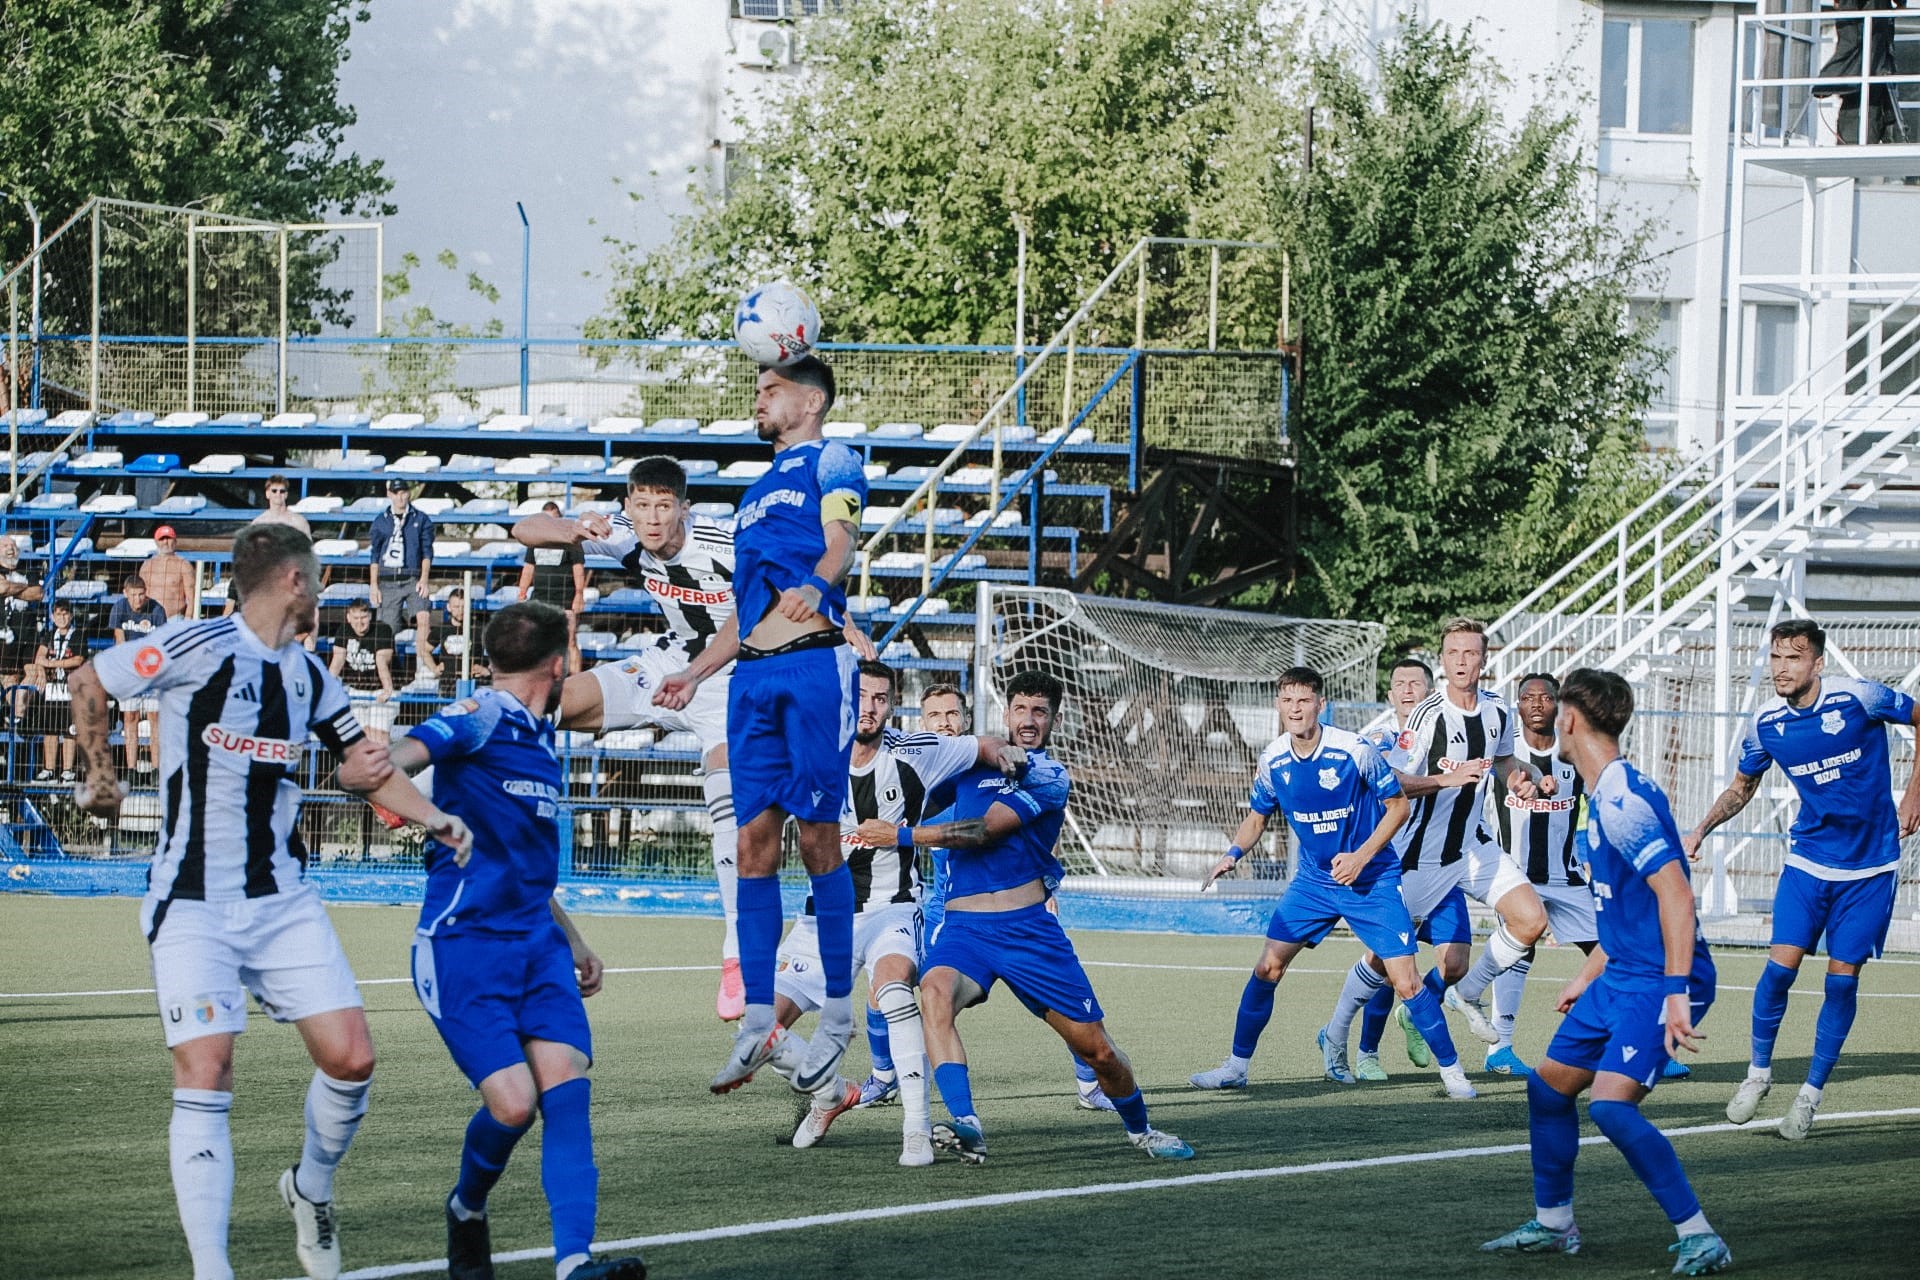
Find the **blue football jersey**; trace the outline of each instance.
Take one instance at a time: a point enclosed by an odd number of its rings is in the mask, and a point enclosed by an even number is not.
[[[867,488],[863,466],[854,451],[835,441],[816,440],[799,444],[775,454],[770,469],[747,490],[735,519],[735,572],[733,583],[742,638],[772,609],[782,591],[801,586],[813,573],[826,548],[824,525],[846,520],[858,528]],[[845,591],[836,584],[820,601],[819,612],[837,626],[844,623],[846,604]]]
[[[1327,884],[1334,884],[1330,868],[1335,855],[1359,849],[1373,834],[1385,815],[1384,800],[1403,794],[1399,782],[1376,749],[1356,733],[1324,725],[1313,751],[1303,756],[1296,751],[1291,735],[1284,735],[1266,748],[1257,767],[1249,805],[1265,817],[1283,811],[1294,833],[1298,875]],[[1367,887],[1390,871],[1397,875],[1398,859],[1389,846],[1381,850],[1362,870],[1354,887]]]
[[[1799,709],[1776,697],[1758,711],[1743,742],[1738,772],[1758,778],[1776,761],[1795,786],[1801,804],[1792,827],[1789,861],[1817,876],[1824,870],[1855,871],[1899,863],[1900,853],[1885,724],[1911,722],[1915,703],[1909,695],[1874,682],[1824,676],[1817,700],[1809,707]]]
[[[1646,879],[1664,866],[1677,863],[1685,875],[1688,866],[1666,794],[1622,756],[1607,765],[1589,798],[1588,827],[1589,884],[1594,895],[1599,942],[1608,956],[1606,972],[1617,982],[1642,982],[1658,987],[1665,976],[1665,945],[1661,934],[1657,898]],[[1695,916],[1692,975],[1699,981],[1712,976],[1712,962]]]
[[[959,821],[984,817],[996,802],[1021,814],[1023,825],[999,844],[983,848],[949,850],[945,900],[1017,887],[1036,879],[1044,880],[1050,893],[1064,877],[1064,869],[1054,856],[1071,784],[1065,767],[1042,750],[1029,751],[1026,775],[1018,782],[1009,781],[996,769],[982,765],[956,777],[954,804],[939,821]]]
[[[558,880],[560,849],[558,814],[565,787],[552,724],[534,715],[510,694],[483,688],[472,697],[446,707],[412,730],[433,761],[435,804],[465,821],[473,834],[472,856],[465,867],[458,866],[451,851],[430,838],[424,847],[428,881],[419,928],[435,937],[455,932],[523,934],[552,923],[548,904]]]

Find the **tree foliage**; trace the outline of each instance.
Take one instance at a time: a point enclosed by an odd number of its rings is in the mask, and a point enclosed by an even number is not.
[[[1029,230],[1029,337],[1044,340],[1141,235],[1270,238],[1267,192],[1274,154],[1297,130],[1275,79],[1284,63],[1278,32],[1260,21],[1260,0],[970,0],[856,4],[806,27],[807,71],[738,150],[724,200],[695,189],[696,208],[654,252],[619,245],[607,313],[591,327],[595,336],[722,336],[736,298],[757,280],[785,277],[809,289],[824,309],[828,336],[839,341],[1009,342],[1014,331],[1017,221]],[[1222,341],[1272,346],[1277,292],[1250,286],[1226,291],[1247,304],[1228,314]],[[1203,293],[1188,277],[1154,290],[1156,336],[1191,338]],[[1109,320],[1109,336],[1131,341],[1131,289]],[[1235,260],[1235,276],[1278,271],[1272,262]],[[1180,264],[1162,257],[1155,270],[1171,278]]]
[[[1591,177],[1573,140],[1574,118],[1544,103],[1504,129],[1491,85],[1494,75],[1462,37],[1407,23],[1384,55],[1372,84],[1331,58],[1315,62],[1316,150],[1312,169],[1285,165],[1274,208],[1285,239],[1298,247],[1295,299],[1307,345],[1299,425],[1302,564],[1288,609],[1386,621],[1396,643],[1432,642],[1433,623],[1450,614],[1496,615],[1658,483],[1640,442],[1639,420],[1650,393],[1647,334],[1623,331],[1628,298],[1651,286],[1641,266],[1643,236],[1596,202]]]
[[[10,265],[31,251],[31,233],[18,201],[31,198],[50,228],[93,195],[110,196],[283,221],[392,213],[383,198],[391,186],[379,163],[344,149],[344,132],[355,112],[338,97],[338,73],[353,22],[367,18],[363,0],[281,0],[247,4],[229,0],[35,0],[0,6],[0,180],[8,208],[0,218],[0,254]]]

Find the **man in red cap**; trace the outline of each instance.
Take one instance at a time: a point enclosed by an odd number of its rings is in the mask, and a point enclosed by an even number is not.
[[[157,551],[143,563],[138,576],[145,582],[149,596],[164,608],[169,620],[198,615],[189,611],[194,585],[194,574],[192,565],[176,553],[177,533],[171,525],[162,525],[153,533]]]

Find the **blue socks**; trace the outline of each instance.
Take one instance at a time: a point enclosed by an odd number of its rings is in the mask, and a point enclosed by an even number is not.
[[[1070,1050],[1070,1056],[1074,1065],[1074,1071],[1077,1082],[1082,1086],[1089,1086],[1097,1084],[1097,1076],[1089,1065],[1076,1054]]]
[[[1147,1109],[1140,1091],[1137,1087],[1128,1097],[1111,1099],[1127,1131],[1131,1134],[1145,1133],[1149,1127]]]
[[[1410,1017],[1432,1051],[1437,1065],[1445,1067],[1454,1065],[1458,1059],[1439,997],[1432,989],[1431,982],[1437,975],[1431,972],[1420,993],[1404,1005]]]
[[[1266,981],[1253,974],[1249,978],[1243,992],[1237,1015],[1232,1050],[1234,1056],[1243,1060],[1253,1057],[1259,1039],[1272,1015],[1277,982]]]
[[[1395,994],[1390,984],[1383,984],[1368,1001],[1364,1008],[1358,1044],[1359,1053],[1377,1053],[1390,1017]]]
[[[1836,1063],[1855,1017],[1857,1007],[1858,975],[1829,973],[1825,976],[1824,999],[1817,1021],[1812,1058],[1807,1084],[1816,1089],[1823,1089]]]
[[[1769,959],[1756,985],[1752,1013],[1752,1066],[1760,1068],[1769,1068],[1777,1034],[1787,1006],[1788,994],[1797,972]]]
[[[1590,1101],[1589,1114],[1597,1126],[1617,1148],[1673,1224],[1683,1223],[1702,1210],[1669,1140],[1646,1119],[1635,1104],[1617,1101]],[[1530,1100],[1533,1095],[1530,1079]]]
[[[1543,1209],[1571,1205],[1573,1196],[1573,1169],[1579,1143],[1579,1129],[1575,1099],[1553,1089],[1536,1073],[1528,1077],[1526,1083],[1529,1108],[1529,1128],[1535,1204]]]
[[[1438,968],[1436,967],[1425,974],[1422,980],[1424,987],[1435,996],[1436,1000],[1443,999],[1447,985]]]
[[[529,1128],[513,1128],[500,1123],[484,1105],[470,1119],[462,1151],[459,1177],[454,1191],[462,1207],[476,1214],[484,1213],[490,1191],[499,1179],[516,1145]]]
[[[540,1096],[544,1129],[542,1137],[542,1184],[550,1209],[555,1256],[559,1260],[588,1252],[596,1220],[598,1171],[594,1164],[589,1116],[590,1082],[585,1078],[576,1078],[550,1089]]]
[[[816,918],[826,997],[830,999],[848,997],[852,991],[853,968],[853,922],[855,902],[854,886],[850,868],[843,863],[830,873],[810,877]],[[776,932],[773,949],[777,951],[778,937]]]
[[[895,1066],[891,1057],[889,1025],[885,1014],[870,1006],[867,1010],[866,1019],[867,1037],[873,1073],[882,1078],[891,1078]]]
[[[777,953],[784,923],[784,912],[777,875],[752,877],[741,875],[737,882],[737,933],[746,1004],[766,1006],[770,1022],[774,998],[774,977]]]
[[[934,1068],[934,1079],[943,1102],[952,1116],[958,1117],[975,1115],[967,1066],[961,1062],[938,1064]]]

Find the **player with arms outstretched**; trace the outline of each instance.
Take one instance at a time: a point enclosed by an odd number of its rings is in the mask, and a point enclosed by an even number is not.
[[[445,1203],[450,1280],[491,1280],[493,1272],[487,1210],[489,1194],[537,1113],[543,1119],[542,1183],[550,1208],[557,1280],[641,1280],[647,1271],[638,1257],[594,1260],[588,1255],[596,1218],[598,1177],[589,1122],[591,1034],[583,1004],[602,984],[603,965],[554,898],[562,855],[558,813],[566,789],[549,716],[561,700],[569,640],[568,618],[559,608],[527,601],[495,614],[484,635],[493,670],[492,685],[436,713],[389,750],[393,765],[409,774],[434,767],[436,790],[476,834],[470,853],[430,841],[424,852],[429,880],[411,956],[414,989],[459,1068],[483,1099],[466,1128],[457,1184]]]
[[[1187,1142],[1152,1128],[1131,1066],[1104,1029],[1104,1015],[1060,922],[1045,905],[1064,874],[1054,854],[1070,786],[1067,769],[1044,751],[1060,711],[1064,690],[1059,680],[1043,672],[1025,670],[1008,681],[1005,721],[1010,741],[1027,752],[1028,772],[1016,783],[992,769],[976,769],[956,779],[954,807],[925,825],[892,828],[886,823],[863,823],[860,838],[874,845],[891,838],[902,850],[926,844],[948,849],[951,879],[943,919],[923,961],[922,999],[936,1083],[952,1121],[934,1128],[935,1143],[976,1164],[985,1159],[984,1132],[974,1106],[964,1049],[956,1027],[957,1012],[985,1000],[996,981],[1004,981],[1028,1010],[1046,1021],[1095,1072],[1123,1122],[1130,1143],[1154,1158],[1189,1160],[1194,1152]]]
[[[1920,769],[1910,780],[1896,812],[1893,802],[1886,724],[1920,725],[1920,710],[1910,696],[1881,684],[1825,675],[1825,631],[1810,620],[1787,620],[1771,628],[1770,665],[1775,698],[1758,710],[1744,740],[1735,779],[1685,839],[1689,855],[1697,858],[1703,837],[1744,810],[1771,765],[1779,763],[1801,800],[1774,903],[1770,957],[1754,991],[1750,1066],[1725,1112],[1733,1123],[1750,1122],[1772,1084],[1772,1055],[1792,983],[1804,958],[1824,934],[1829,961],[1808,1076],[1779,1125],[1779,1135],[1792,1141],[1807,1138],[1825,1087],[1855,1018],[1860,970],[1869,959],[1881,955],[1890,925],[1900,862],[1900,840],[1920,829]]]
[[[730,682],[726,720],[735,809],[740,825],[738,928],[746,1008],[732,1052],[709,1084],[714,1093],[737,1088],[782,1050],[787,1033],[775,1020],[773,983],[784,913],[777,879],[784,822],[795,819],[801,856],[810,874],[825,982],[820,1027],[791,1081],[807,1093],[832,1079],[852,1032],[854,884],[841,852],[840,827],[856,713],[856,655],[844,633],[847,604],[842,582],[853,561],[866,480],[858,455],[822,433],[836,391],[831,368],[810,355],[788,366],[763,368],[756,383],[755,418],[758,437],[776,446],[770,469],[748,488],[736,518],[736,613],[684,671],[668,678],[653,698],[658,706],[680,710],[693,702],[705,681],[739,658]]]
[[[1567,1015],[1527,1084],[1536,1211],[1531,1221],[1481,1246],[1487,1252],[1578,1253],[1583,1239],[1573,1217],[1573,1168],[1579,1147],[1578,1094],[1591,1089],[1588,1115],[1629,1164],[1676,1228],[1674,1274],[1699,1275],[1721,1271],[1731,1264],[1730,1250],[1709,1224],[1669,1140],[1640,1112],[1640,1103],[1662,1077],[1664,1064],[1679,1047],[1698,1053],[1701,1037],[1695,1028],[1714,999],[1716,973],[1697,919],[1681,841],[1664,792],[1620,754],[1619,739],[1634,711],[1632,691],[1618,674],[1581,668],[1562,685],[1557,725],[1562,755],[1575,766],[1590,792],[1590,876],[1599,940],[1579,975],[1562,990],[1558,1005]]]
[[[307,536],[291,526],[253,524],[236,535],[231,565],[244,605],[233,615],[208,621],[176,621],[98,656],[72,679],[74,727],[86,769],[75,800],[84,810],[111,819],[123,799],[108,742],[108,699],[159,698],[162,826],[141,911],[174,1078],[169,1150],[176,1201],[198,1280],[232,1280],[227,1250],[234,1167],[229,1127],[235,1039],[246,1027],[249,990],[273,1020],[295,1023],[316,1068],[306,1095],[304,1145],[298,1162],[280,1177],[279,1192],[295,1219],[300,1265],[315,1280],[339,1276],[341,1259],[333,1175],[365,1113],[375,1058],[359,989],[319,897],[304,879],[306,852],[297,830],[302,760],[310,734],[340,758],[339,784],[412,821],[454,849],[468,846],[468,830],[419,794],[360,728],[342,684],[294,638],[315,628],[320,570]]]
[[[1025,752],[999,739],[889,732],[898,675],[888,666],[871,659],[860,664],[860,707],[851,760],[847,803],[841,818],[842,843],[853,875],[856,897],[854,964],[867,970],[873,1006],[880,1015],[903,1106],[903,1167],[933,1164],[925,1046],[920,1008],[914,997],[921,948],[920,882],[914,849],[900,849],[892,836],[876,844],[862,839],[860,828],[868,821],[885,826],[887,832],[921,822],[926,798],[952,779],[977,766],[995,768],[1012,778],[1026,769]],[[777,1019],[786,1027],[824,1003],[824,982],[811,901],[781,947],[775,984]],[[837,1076],[815,1090],[792,1139],[796,1149],[814,1146],[837,1117],[861,1103],[862,1087]]]
[[[1243,991],[1230,1054],[1220,1067],[1189,1077],[1195,1088],[1245,1088],[1251,1056],[1272,1014],[1276,989],[1292,959],[1305,948],[1315,946],[1343,919],[1384,963],[1388,978],[1438,1059],[1448,1095],[1468,1099],[1476,1095],[1460,1067],[1438,998],[1422,985],[1415,964],[1414,926],[1401,893],[1399,863],[1389,844],[1407,817],[1409,805],[1394,774],[1374,748],[1352,732],[1319,723],[1325,706],[1323,677],[1311,668],[1295,667],[1280,674],[1276,702],[1283,734],[1261,754],[1247,815],[1236,831],[1232,848],[1206,873],[1203,890],[1231,869],[1262,836],[1272,814],[1283,811],[1295,835],[1296,871],[1268,925],[1267,943]]]
[[[736,606],[734,529],[730,522],[691,514],[685,469],[673,459],[657,455],[638,459],[630,470],[622,512],[612,518],[593,512],[574,519],[544,513],[525,517],[512,527],[513,538],[531,548],[572,547],[619,561],[632,584],[646,591],[665,616],[668,629],[652,645],[629,657],[570,675],[564,684],[559,723],[564,729],[598,734],[649,726],[665,732],[688,731],[698,739],[702,755],[702,785],[713,830],[712,857],[723,910],[722,976],[715,1003],[718,1016],[732,1022],[745,1012],[737,926],[738,829],[727,750],[726,716],[732,663],[718,667],[684,707],[671,708],[655,703],[653,694],[707,648],[732,618]],[[865,638],[849,625],[849,640]]]

